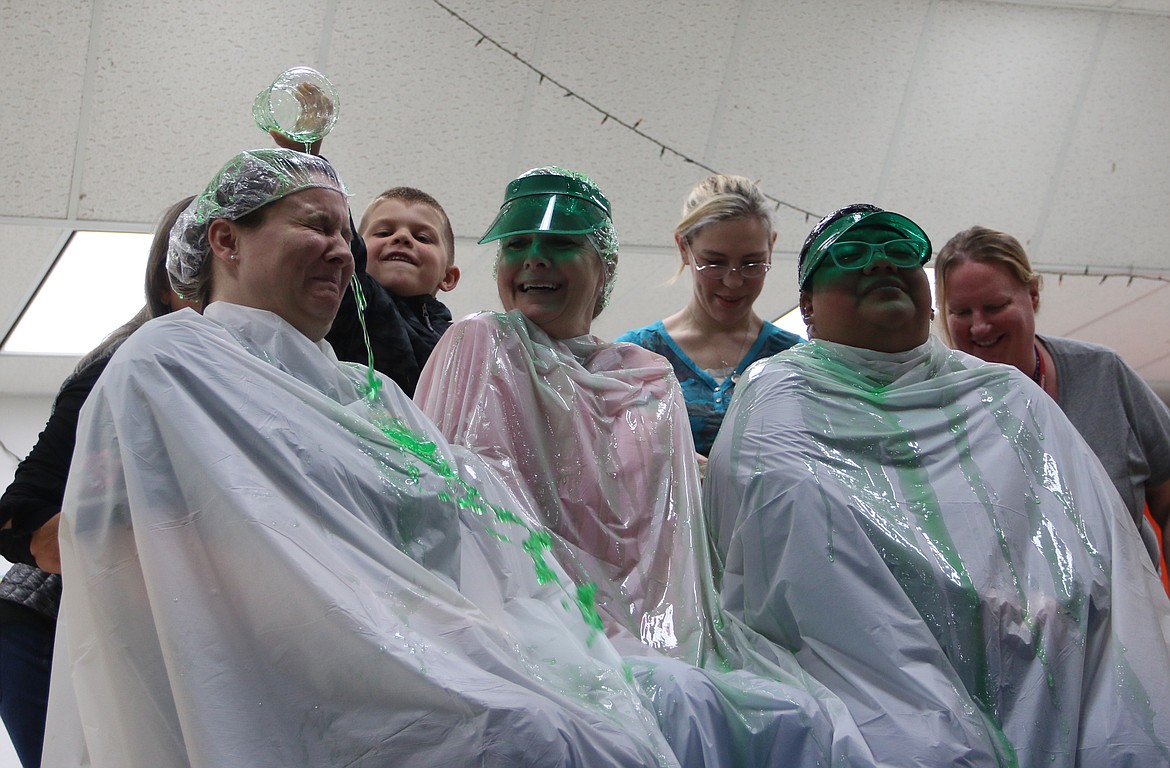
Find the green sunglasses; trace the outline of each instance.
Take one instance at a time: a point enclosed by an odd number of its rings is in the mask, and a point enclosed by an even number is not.
[[[891,264],[899,268],[910,268],[921,266],[929,259],[930,251],[927,244],[917,240],[900,239],[877,243],[855,241],[838,241],[829,246],[826,250],[827,255],[836,266],[844,270],[861,270],[866,268],[879,258],[883,258]]]

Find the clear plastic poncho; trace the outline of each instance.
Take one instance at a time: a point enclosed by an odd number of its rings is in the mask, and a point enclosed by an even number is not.
[[[61,542],[66,590],[58,638],[45,766],[89,765],[145,768],[251,766],[510,766],[677,765],[590,608],[496,477],[464,448],[451,448],[395,385],[362,367],[339,364],[325,343],[314,344],[273,313],[218,302],[201,315],[185,310],[146,324],[118,351],[84,407],[64,505]]]
[[[725,555],[724,607],[779,644],[794,650],[801,664],[847,703],[877,759],[901,765],[1146,766],[1170,764],[1170,606],[1125,510],[1101,465],[1052,400],[1014,368],[985,364],[931,339],[924,346],[893,356],[819,341],[788,350],[748,370],[710,456],[704,493]]]
[[[843,703],[797,665],[791,655],[719,611],[707,531],[702,514],[698,470],[685,406],[675,374],[666,359],[637,345],[608,343],[590,335],[555,342],[517,310],[504,314],[484,312],[459,321],[443,336],[424,369],[415,398],[449,440],[474,450],[530,503],[553,535],[553,551],[579,583],[592,583],[605,627],[634,670],[680,760],[715,765],[866,766],[874,761]],[[659,686],[665,681],[682,689],[671,692]]]

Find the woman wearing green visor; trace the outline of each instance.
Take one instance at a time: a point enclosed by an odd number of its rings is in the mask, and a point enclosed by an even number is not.
[[[868,750],[842,703],[797,666],[790,655],[719,612],[697,466],[686,408],[676,377],[665,358],[633,344],[607,342],[589,334],[592,319],[602,311],[614,278],[618,251],[609,202],[593,182],[581,174],[557,168],[539,168],[508,183],[501,209],[481,242],[498,242],[497,283],[505,314],[483,312],[456,323],[442,338],[420,379],[415,399],[447,437],[484,457],[552,535],[553,552],[583,589],[592,590],[606,633],[627,659],[650,697],[664,732],[684,765],[855,765],[869,765]]]
[[[867,205],[853,205],[824,218],[806,239],[799,261],[800,304],[812,340],[757,364],[746,374],[713,448],[704,493],[725,565],[721,592],[726,610],[781,647],[793,648],[800,664],[844,700],[879,762],[904,766],[1170,766],[1170,608],[1135,528],[1105,471],[1056,404],[1016,367],[991,365],[947,347],[930,333],[930,293],[923,267],[932,250],[925,232],[909,218]]]
[[[629,635],[656,648],[682,650],[697,660],[710,649],[711,614],[695,599],[693,583],[711,591],[711,574],[699,508],[699,489],[686,415],[676,381],[664,359],[637,346],[607,342],[588,334],[593,320],[604,308],[616,271],[618,247],[608,200],[587,176],[557,168],[539,168],[508,183],[503,204],[481,242],[498,242],[497,283],[505,314],[485,312],[459,322],[446,333],[421,378],[415,399],[446,435],[495,460],[503,476],[535,503],[542,520],[556,536],[560,560],[574,564],[579,580],[598,584],[597,603],[611,636]],[[700,521],[693,529],[679,524],[693,517]]]

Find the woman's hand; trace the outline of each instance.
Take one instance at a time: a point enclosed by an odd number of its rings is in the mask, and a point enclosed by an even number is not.
[[[60,516],[58,512],[33,533],[30,540],[29,548],[38,568],[46,572],[61,574],[60,552],[58,542],[58,535]]]

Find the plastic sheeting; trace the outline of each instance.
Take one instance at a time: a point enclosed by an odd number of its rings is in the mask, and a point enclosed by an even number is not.
[[[393,384],[380,378],[381,393],[368,400],[365,368],[339,365],[326,344],[314,344],[271,313],[216,302],[203,317],[186,310],[145,325],[118,351],[84,408],[63,514],[62,544],[65,590],[45,766],[459,766],[676,765],[613,647],[586,617],[588,606],[493,474],[464,449],[451,449]]]
[[[704,496],[718,522],[719,548],[727,553],[723,590],[725,607],[771,639],[795,652],[802,665],[846,701],[877,759],[904,765],[1141,766],[1170,765],[1170,607],[1128,516],[1100,464],[1054,403],[1027,378],[1004,366],[987,365],[932,340],[909,352],[891,356],[818,341],[793,349],[749,368],[711,455]]]
[[[499,471],[508,484],[534,501],[547,527],[556,535],[554,547],[562,561],[576,565],[580,579],[597,584],[597,602],[612,635],[622,627],[649,646],[698,664],[711,650],[713,617],[702,599],[712,588],[712,575],[691,552],[707,553],[704,527],[692,525],[691,512],[700,508],[697,467],[676,380],[664,359],[633,345],[601,343],[589,335],[556,343],[516,311],[506,314],[483,313],[457,323],[442,337],[421,377],[415,400],[446,436],[478,453]]]
[[[791,655],[719,611],[706,526],[701,512],[698,470],[685,407],[676,377],[666,359],[633,344],[610,344],[590,335],[555,342],[517,311],[505,314],[481,313],[458,322],[442,337],[420,379],[415,398],[448,438],[472,449],[534,505],[534,511],[553,533],[553,551],[577,581],[596,584],[596,600],[607,630],[632,665],[677,755],[684,762],[710,765],[865,766],[873,759],[843,703],[797,665]],[[656,659],[653,649],[685,663]]]

